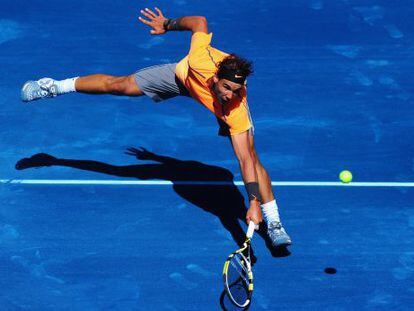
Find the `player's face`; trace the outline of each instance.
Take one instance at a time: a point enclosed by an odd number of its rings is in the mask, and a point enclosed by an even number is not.
[[[214,77],[214,86],[213,88],[214,92],[218,99],[221,104],[225,104],[231,101],[235,96],[240,97],[241,95],[241,91],[243,87],[243,85],[235,83],[226,79],[219,79],[216,77]]]

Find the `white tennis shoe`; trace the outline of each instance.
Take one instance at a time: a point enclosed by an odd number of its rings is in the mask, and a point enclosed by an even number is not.
[[[22,101],[27,102],[43,98],[54,97],[58,96],[58,91],[57,86],[54,79],[49,78],[43,78],[37,81],[27,81],[23,86],[21,90],[21,97]]]
[[[277,248],[277,247],[281,247],[291,245],[292,243],[291,239],[283,227],[281,222],[274,221],[268,223],[268,227],[267,232],[273,246]]]

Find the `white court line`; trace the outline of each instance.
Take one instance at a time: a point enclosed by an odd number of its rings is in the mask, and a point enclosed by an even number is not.
[[[44,185],[174,185],[231,185],[242,186],[245,184],[241,181],[228,182],[224,181],[165,181],[149,180],[145,181],[141,180],[52,180],[14,179],[5,179],[0,180],[0,184],[21,184]],[[307,181],[281,181],[277,182],[272,182],[272,186],[325,186],[348,187],[414,187],[414,182],[353,182],[346,184],[339,182],[329,182]]]

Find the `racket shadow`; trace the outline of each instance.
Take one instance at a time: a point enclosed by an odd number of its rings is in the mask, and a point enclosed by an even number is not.
[[[18,161],[14,167],[18,170],[54,166],[70,167],[82,170],[91,171],[114,176],[134,178],[142,180],[161,180],[172,181],[175,192],[184,199],[207,212],[217,216],[224,228],[231,234],[233,239],[240,247],[245,239],[245,229],[241,226],[241,222],[245,222],[245,215],[247,210],[244,197],[238,188],[233,184],[234,176],[230,171],[222,167],[207,164],[197,161],[186,161],[153,153],[143,148],[128,148],[125,154],[133,156],[140,161],[152,161],[158,163],[119,166],[91,160],[82,160],[57,158],[45,153],[36,154],[28,158],[24,158]],[[280,257],[280,253],[272,247],[264,228],[262,225],[258,233],[264,239],[271,254],[276,257]],[[189,182],[217,182],[221,185],[213,184],[195,185]],[[251,258],[253,265],[257,260],[253,253]]]

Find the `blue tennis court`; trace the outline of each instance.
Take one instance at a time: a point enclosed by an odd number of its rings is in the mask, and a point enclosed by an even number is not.
[[[222,271],[225,258],[243,242],[245,232],[246,196],[237,159],[228,139],[219,136],[215,116],[191,98],[177,97],[158,104],[145,97],[73,94],[27,103],[20,101],[20,89],[25,81],[45,77],[60,79],[97,73],[128,75],[143,67],[180,61],[189,51],[190,32],[173,32],[154,37],[137,19],[141,8],[159,6],[167,16],[202,15],[207,18],[214,48],[237,53],[253,61],[254,73],[248,80],[248,98],[255,128],[255,143],[259,158],[270,174],[283,222],[294,242],[285,252],[273,250],[262,226],[252,240],[255,260],[253,300],[249,310],[411,310],[414,303],[414,93],[412,73],[414,69],[414,4],[409,1],[306,0],[284,1],[125,1],[0,1],[2,12],[0,19],[1,108],[0,181],[0,310],[237,310],[223,292]],[[339,172],[346,169],[353,173],[353,182],[344,185],[338,181]]]

